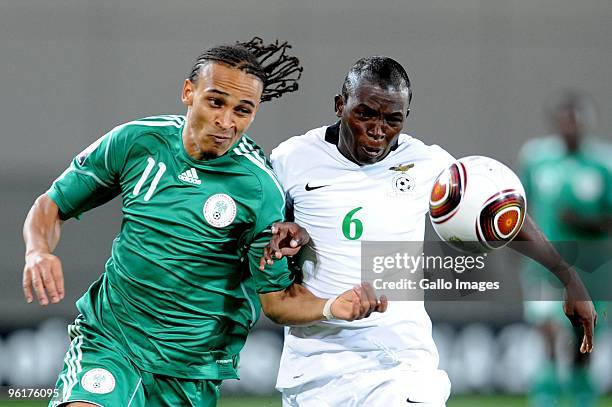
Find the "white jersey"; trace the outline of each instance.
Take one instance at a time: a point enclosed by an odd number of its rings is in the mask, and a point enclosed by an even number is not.
[[[361,241],[423,241],[430,192],[437,175],[455,159],[437,145],[429,146],[410,136],[401,133],[397,147],[378,163],[360,166],[345,158],[337,149],[338,124],[319,128],[283,142],[271,153],[273,167],[286,193],[288,205],[293,209],[295,221],[306,229],[311,237],[311,243],[300,252],[304,280],[303,284],[317,296],[329,299],[361,283]],[[387,368],[403,363],[416,369],[437,369],[438,355],[431,333],[431,323],[422,301],[390,302],[387,313],[373,315],[366,319],[351,322],[339,321],[323,321],[311,326],[286,328],[285,341],[277,385],[278,389],[291,389],[309,382],[361,370]]]

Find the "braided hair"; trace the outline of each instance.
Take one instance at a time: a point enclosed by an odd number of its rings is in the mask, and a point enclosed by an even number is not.
[[[210,62],[214,62],[238,69],[257,77],[264,83],[261,102],[280,97],[285,93],[293,92],[298,89],[298,81],[301,76],[303,69],[298,58],[292,55],[288,55],[286,51],[293,47],[286,42],[281,43],[277,40],[273,43],[265,45],[260,37],[255,37],[247,42],[237,42],[231,45],[222,45],[213,47],[206,50],[197,58],[189,77],[192,82],[196,83],[202,67]]]

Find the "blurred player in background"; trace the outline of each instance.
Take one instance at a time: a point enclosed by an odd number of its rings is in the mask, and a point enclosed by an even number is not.
[[[546,113],[553,134],[547,137],[532,139],[523,146],[520,156],[521,176],[527,194],[529,211],[547,237],[552,240],[565,258],[572,258],[574,267],[593,273],[609,259],[609,237],[612,230],[612,174],[610,164],[612,150],[608,144],[588,136],[595,124],[595,108],[593,103],[585,94],[575,91],[564,91],[554,98]],[[573,345],[570,350],[573,367],[567,380],[560,380],[557,363],[559,358],[555,351],[557,340],[564,329],[565,323],[558,301],[525,301],[525,316],[527,321],[539,327],[545,339],[548,362],[538,373],[531,389],[532,403],[537,406],[549,406],[559,403],[562,393],[567,392],[574,406],[586,407],[595,405],[596,399],[594,385],[588,371],[590,355],[577,352]],[[549,291],[554,288],[546,283],[547,275],[537,263],[528,262],[524,276],[527,300],[537,299],[539,294],[533,290]],[[600,314],[606,305],[596,303]],[[580,333],[576,328],[574,334],[579,338]]]
[[[401,132],[409,112],[411,84],[404,68],[391,58],[375,56],[358,60],[346,75],[341,94],[335,97],[334,106],[339,121],[333,125],[320,127],[286,141],[273,151],[271,157],[273,167],[287,195],[288,214],[292,213],[296,222],[308,231],[312,241],[299,253],[304,285],[317,295],[325,297],[337,295],[361,280],[361,241],[423,241],[431,188],[438,174],[455,159],[439,146],[426,144]],[[438,368],[438,354],[432,338],[431,323],[422,301],[390,301],[388,312],[358,322],[326,321],[309,326],[286,328],[285,341],[277,385],[282,394],[283,406],[397,406],[401,405],[442,406],[450,394],[450,384],[446,373]],[[564,283],[568,299],[565,304],[567,316],[584,326],[584,337],[580,349],[590,353],[595,311],[582,283],[543,237],[528,216],[517,239],[530,242],[528,249],[523,243],[514,248],[544,264]],[[268,263],[273,262],[276,240],[283,241],[284,236],[277,234],[266,252]],[[401,172],[407,182],[394,182]]]
[[[50,405],[154,406],[159,405],[216,405],[222,380],[237,377],[238,356],[248,333],[259,317],[261,303],[265,313],[276,322],[298,324],[332,317],[350,320],[366,316],[375,309],[384,311],[385,303],[370,297],[368,289],[351,288],[335,300],[321,299],[294,283],[284,261],[259,272],[258,264],[263,248],[270,239],[272,223],[283,220],[284,195],[261,149],[245,133],[262,102],[296,90],[301,69],[298,59],[287,54],[287,43],[265,45],[257,38],[247,43],[209,48],[198,58],[182,89],[182,101],[187,107],[186,116],[165,115],[146,118],[119,125],[75,157],[71,165],[34,204],[25,222],[26,262],[23,274],[24,296],[31,303],[36,295],[40,304],[58,303],[64,296],[64,280],[60,259],[52,254],[59,241],[62,222],[121,195],[123,202],[123,222],[104,272],[76,304],[80,314],[68,330],[72,340],[57,385],[60,394]]]

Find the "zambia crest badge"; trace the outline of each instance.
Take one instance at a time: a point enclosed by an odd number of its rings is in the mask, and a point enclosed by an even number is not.
[[[395,166],[390,167],[389,170],[394,171],[399,173],[393,177],[392,182],[392,189],[393,193],[398,194],[404,194],[414,191],[415,183],[414,179],[407,171],[415,166],[412,162],[408,164],[399,164]]]
[[[414,164],[412,163],[408,163],[410,164],[401,164],[394,166],[390,167],[389,170],[394,171],[401,172],[405,172],[414,167]]]
[[[203,213],[206,220],[211,226],[218,228],[222,228],[231,224],[235,219],[237,210],[235,201],[229,195],[220,193],[213,195],[206,200],[203,209]]]

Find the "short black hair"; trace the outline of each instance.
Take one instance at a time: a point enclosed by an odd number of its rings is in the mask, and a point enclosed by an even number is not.
[[[393,88],[398,90],[407,89],[408,93],[408,102],[410,103],[412,96],[411,82],[406,71],[400,63],[389,57],[383,56],[371,56],[360,59],[354,63],[346,75],[342,87],[342,95],[346,100],[352,93],[359,81],[365,80],[384,89],[387,88]]]
[[[258,77],[264,84],[261,100],[263,102],[282,96],[285,93],[296,91],[303,69],[298,58],[287,54],[287,50],[293,47],[286,42],[281,43],[277,41],[266,46],[261,38],[255,37],[247,42],[236,42],[235,44],[214,46],[204,51],[196,60],[192,68],[189,78],[195,84],[203,66],[210,62],[220,63],[229,67],[238,69]]]

